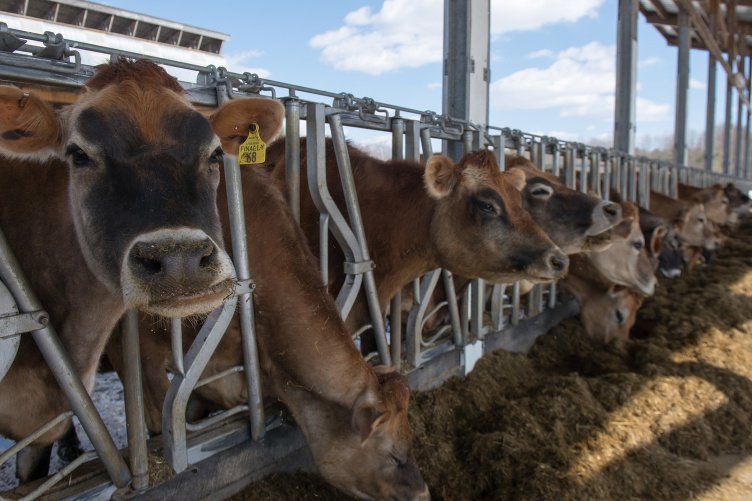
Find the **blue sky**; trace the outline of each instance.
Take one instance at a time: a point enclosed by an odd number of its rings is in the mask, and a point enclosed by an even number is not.
[[[222,49],[231,71],[254,71],[270,79],[373,99],[377,101],[423,110],[441,111],[443,0],[387,0],[320,2],[293,0],[282,2],[183,2],[178,10],[174,3],[142,0],[110,0],[109,5],[230,34],[231,38]],[[582,142],[610,141],[613,131],[613,100],[615,84],[615,47],[618,0],[491,0],[492,16],[490,124]],[[672,136],[674,124],[676,52],[639,14],[638,41],[637,145],[655,144],[656,138]],[[692,50],[690,63],[689,130],[698,133],[704,131],[706,99],[707,53]],[[722,121],[726,82],[719,70],[716,122]]]

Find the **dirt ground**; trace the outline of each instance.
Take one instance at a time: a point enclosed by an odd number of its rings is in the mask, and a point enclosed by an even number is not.
[[[480,360],[469,377],[453,379],[434,391],[414,394],[410,417],[414,435],[416,457],[434,500],[673,500],[732,501],[752,499],[752,218],[745,218],[710,265],[696,269],[693,274],[670,281],[662,280],[656,295],[645,302],[629,341],[603,348],[590,345],[577,319],[569,319],[541,338],[526,356],[500,352]],[[313,475],[274,475],[236,496],[233,500],[323,500],[348,499]]]

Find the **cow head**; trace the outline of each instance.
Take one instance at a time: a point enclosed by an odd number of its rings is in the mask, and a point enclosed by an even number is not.
[[[425,182],[428,193],[436,200],[437,206],[431,225],[431,233],[438,251],[441,266],[468,278],[482,278],[496,282],[509,282],[523,278],[538,282],[556,279],[566,273],[569,259],[546,235],[523,208],[520,190],[524,187],[525,181],[521,172],[503,173],[499,170],[493,152],[485,149],[465,155],[458,164],[446,157],[437,154],[428,160],[425,171]]]
[[[358,399],[352,412],[351,426],[344,426],[330,414],[327,422],[310,431],[316,436],[308,439],[319,472],[325,480],[342,490],[359,498],[386,500],[430,500],[428,488],[422,478],[412,451],[412,437],[408,422],[409,386],[405,376],[395,371],[377,366],[378,392],[367,391]]]
[[[636,314],[643,303],[643,295],[630,288],[613,284],[604,291],[590,296],[581,302],[581,308],[580,317],[588,337],[593,341],[604,345],[619,339],[625,340],[629,338],[629,333],[636,320]]]
[[[219,141],[208,120],[190,105],[181,86],[159,66],[147,60],[131,61],[121,60],[98,68],[98,72],[87,84],[78,101],[57,112],[40,99],[11,87],[0,87],[0,151],[7,156],[44,161],[55,156],[65,160],[69,168],[70,208],[82,254],[93,273],[114,292],[122,295],[126,307],[138,307],[148,312],[174,317],[205,313],[219,306],[232,291],[232,265],[223,247],[216,200],[221,154]],[[253,107],[261,121],[273,108],[266,101]],[[274,127],[267,127],[270,134],[281,127],[281,104],[271,118]]]
[[[601,241],[601,235],[620,221],[621,209],[618,204],[602,200],[596,196],[571,189],[554,176],[539,170],[525,157],[518,156],[506,158],[506,169],[511,173],[518,171],[525,177],[525,185],[522,191],[522,206],[541,227],[554,243],[560,247],[565,253],[570,254],[591,249],[596,240]]]
[[[723,186],[717,183],[713,186],[706,188],[695,194],[691,197],[693,201],[703,204],[706,217],[709,221],[719,224],[726,224],[732,212],[729,202],[729,198],[724,190]]]
[[[591,260],[604,277],[612,282],[628,287],[634,287],[644,294],[653,295],[657,281],[645,247],[645,240],[639,222],[639,214],[637,206],[629,201],[621,202],[622,221],[612,229],[612,245],[603,251],[587,253]]]
[[[689,202],[682,210],[678,217],[674,219],[674,224],[678,231],[677,235],[682,244],[692,246],[703,247],[706,243],[708,235],[707,222],[703,204],[695,202]]]

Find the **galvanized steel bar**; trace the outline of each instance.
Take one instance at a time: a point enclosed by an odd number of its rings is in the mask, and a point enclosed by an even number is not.
[[[597,195],[602,197],[602,192],[600,180],[600,153],[598,148],[592,148],[589,155],[590,163],[590,170],[589,174],[590,182],[590,190],[594,191]]]
[[[184,352],[183,348],[182,325],[182,319],[178,318],[171,318],[170,323],[171,327],[170,331],[171,341],[172,361],[175,372],[184,376],[185,372],[183,360],[183,356]]]
[[[723,143],[723,154],[722,167],[723,173],[727,175],[730,174],[731,166],[730,158],[731,148],[731,131],[732,99],[733,87],[730,77],[727,77],[726,93],[724,130]]]
[[[286,194],[289,207],[296,221],[300,222],[300,113],[301,103],[297,98],[291,97],[285,100],[285,175],[287,192]]]
[[[431,140],[431,134],[429,128],[424,128],[420,130],[420,137],[424,160],[427,161],[433,154],[433,150]]]
[[[630,154],[634,154],[634,148],[636,85],[637,39],[637,24],[638,0],[619,0],[618,13],[617,38],[616,73],[614,148],[618,151]]]
[[[611,172],[613,160],[613,157],[609,156],[603,162],[603,168],[604,166],[602,181],[603,187],[602,198],[607,201],[610,200],[611,182]]]
[[[240,322],[245,370],[245,378],[248,390],[248,402],[252,436],[254,440],[260,440],[264,435],[264,415],[262,402],[258,348],[256,340],[254,307],[252,295],[253,286],[251,283],[249,292],[242,293],[238,300],[239,308],[238,312]],[[230,224],[233,255],[233,261],[238,281],[242,283],[248,283],[251,279],[244,207],[244,196],[239,163],[236,156],[227,156],[224,161],[224,170],[227,189],[229,220]]]
[[[481,279],[474,279],[471,283],[470,291],[471,323],[471,332],[476,339],[482,339],[484,334],[483,323],[483,316],[485,308],[485,281]]]
[[[734,175],[740,178],[742,167],[742,148],[743,114],[744,100],[741,92],[737,92],[737,113],[734,156]],[[741,66],[738,70],[743,76],[745,72],[744,64],[746,59],[742,57]]]
[[[124,487],[131,479],[131,473],[117,449],[93,403],[53,328],[48,325],[42,329],[32,332],[31,334],[74,412],[81,422],[83,428],[101,459],[110,477],[118,487]],[[27,280],[5,237],[4,233],[0,228],[0,279],[6,286],[14,298],[20,312],[24,313],[41,310],[42,306]],[[104,337],[110,333],[101,333]]]
[[[565,152],[564,174],[565,184],[569,187],[573,189],[576,187],[575,176],[575,172],[576,152],[574,143],[568,143]]]
[[[580,163],[579,190],[584,193],[588,191],[588,159],[587,148],[583,145],[581,145],[581,153],[582,155]]]
[[[558,141],[554,140],[551,143],[552,153],[552,157],[551,172],[554,176],[559,177],[561,173],[560,170],[560,154],[559,145]]]
[[[407,362],[414,368],[419,368],[422,364],[421,351],[422,329],[423,319],[427,311],[429,302],[427,299],[432,295],[436,285],[441,275],[441,269],[436,269],[426,274],[420,282],[420,290],[414,295],[413,306],[407,320],[406,345],[405,349]]]
[[[705,137],[704,162],[704,169],[710,173],[713,169],[714,152],[715,140],[715,121],[716,87],[717,62],[711,51],[708,51],[708,68],[707,91],[706,116]],[[711,29],[714,33],[716,29],[716,12],[712,11],[709,16]]]
[[[689,15],[685,8],[680,3],[678,14],[678,52],[677,75],[674,139],[674,149],[673,162],[682,165],[686,165],[687,161],[687,149],[686,145],[687,127],[687,109],[689,82],[689,52],[690,48]]]
[[[149,473],[146,428],[144,412],[144,404],[141,365],[141,355],[139,338],[138,315],[135,310],[127,310],[121,322],[121,327],[123,358],[123,380],[129,464],[132,475],[131,488],[136,491],[141,491],[147,488],[149,484]],[[180,357],[182,363],[182,351]]]
[[[324,284],[328,283],[328,274],[324,275],[323,270],[328,269],[328,228],[332,232],[340,245],[347,262],[354,263],[360,262],[359,243],[333,199],[328,189],[326,160],[325,155],[325,126],[326,122],[325,105],[320,103],[308,103],[306,107],[307,169],[308,187],[315,205],[320,213],[320,260]],[[342,316],[346,319],[356,299],[363,280],[363,274],[346,274],[345,282],[336,297],[336,303]]]
[[[411,161],[420,162],[420,140],[421,128],[419,122],[414,120],[407,120],[405,123],[405,151],[404,158]]]
[[[162,422],[163,434],[163,450],[166,461],[177,474],[188,468],[188,456],[186,438],[185,412],[189,397],[199,379],[201,374],[220,341],[232,318],[238,302],[238,296],[232,296],[221,306],[209,314],[204,324],[185,357],[186,375],[175,374],[164,401]],[[252,434],[258,434],[254,416],[254,409],[250,408]],[[250,400],[253,389],[250,385],[248,391]]]
[[[402,345],[402,295],[400,289],[391,300],[390,307],[390,337],[389,342],[392,362],[392,366],[398,371],[400,370]],[[407,138],[405,136],[405,122],[400,118],[396,117],[392,119],[392,158],[398,160],[404,158],[403,144]],[[411,154],[415,154],[414,142]],[[413,133],[411,139],[417,139]]]
[[[513,284],[512,309],[510,323],[513,325],[518,325],[520,318],[520,282],[518,281]]]
[[[359,254],[359,262],[369,262],[370,258],[353,176],[349,156],[340,118],[338,114],[333,114],[328,117],[336,157],[345,197],[351,228],[357,239]],[[392,366],[391,356],[386,338],[383,314],[381,310],[373,270],[372,264],[364,274],[364,287],[377,347],[382,364]]]

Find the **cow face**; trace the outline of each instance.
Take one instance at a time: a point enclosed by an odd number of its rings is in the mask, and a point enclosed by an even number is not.
[[[657,281],[645,247],[645,239],[640,228],[638,208],[629,201],[621,202],[622,221],[612,229],[612,243],[610,247],[600,252],[587,253],[592,262],[605,278],[612,282],[628,287],[634,287],[644,294],[653,295]]]
[[[593,341],[604,345],[619,339],[628,340],[630,330],[634,324],[637,312],[643,303],[643,296],[630,288],[612,284],[605,293],[593,294],[581,302],[581,308],[580,317],[588,337]]]
[[[378,396],[366,394],[355,404],[351,429],[340,429],[328,436],[323,447],[313,446],[314,458],[320,474],[331,484],[356,497],[369,499],[426,501],[430,499],[428,488],[422,478],[412,451],[412,437],[408,422],[409,386],[405,376],[395,371],[381,367],[375,367],[379,382]]]
[[[126,307],[137,307],[149,312],[174,317],[205,313],[219,306],[232,291],[232,265],[224,249],[216,204],[221,149],[209,121],[191,107],[183,95],[182,87],[160,67],[146,60],[133,62],[123,60],[102,67],[90,81],[78,101],[57,113],[46,103],[12,88],[4,88],[0,98],[4,105],[0,122],[3,127],[1,149],[8,155],[42,160],[54,156],[65,158],[69,166],[70,208],[81,250],[91,271],[113,291],[122,294]],[[258,108],[262,114],[269,110],[265,103]],[[277,113],[276,131],[281,124],[281,113]]]
[[[569,188],[556,177],[538,170],[531,161],[523,157],[511,157],[506,159],[506,167],[509,172],[519,171],[525,178],[525,186],[522,191],[522,206],[541,227],[551,240],[567,254],[572,254],[586,250],[597,250],[592,248],[601,241],[601,235],[620,221],[621,209],[618,204],[602,200],[598,197]]]
[[[493,153],[486,149],[466,155],[456,166],[449,158],[438,155],[431,157],[426,164],[425,179],[427,192],[438,201],[431,225],[431,233],[440,255],[438,260],[442,266],[468,278],[481,278],[496,282],[509,282],[519,279],[526,279],[537,282],[554,280],[567,272],[568,258],[546,235],[523,208],[520,190],[524,187],[524,178],[521,173],[503,173],[499,170]]]
[[[703,204],[706,217],[709,221],[719,224],[726,224],[732,212],[729,202],[729,198],[720,184],[716,184],[699,192],[692,197],[696,201]]]
[[[681,215],[675,222],[678,228],[678,237],[684,245],[703,247],[708,236],[706,227],[707,223],[703,204],[692,202],[686,208]]]

